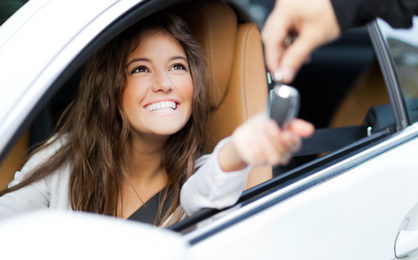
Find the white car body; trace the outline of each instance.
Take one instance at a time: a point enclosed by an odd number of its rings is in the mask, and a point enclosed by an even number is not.
[[[27,257],[49,259],[91,258],[140,257],[158,259],[331,259],[369,259],[390,260],[401,256],[405,259],[418,259],[418,155],[418,123],[402,128],[385,140],[339,162],[293,182],[245,205],[238,205],[223,216],[200,223],[196,229],[181,235],[173,231],[160,229],[143,224],[129,223],[98,216],[47,212],[31,214],[0,223],[0,246],[6,253],[7,259]],[[0,27],[0,152],[4,153],[24,122],[53,83],[92,40],[129,10],[139,5],[141,0],[99,0],[91,1],[69,0],[54,1],[42,0],[31,0]],[[91,253],[79,255],[76,248],[81,248]]]

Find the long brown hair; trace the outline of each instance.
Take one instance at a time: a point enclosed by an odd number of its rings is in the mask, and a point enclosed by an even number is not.
[[[138,46],[141,33],[147,30],[163,30],[173,36],[182,46],[188,59],[194,88],[193,92],[192,111],[191,117],[183,129],[169,137],[165,145],[161,162],[168,175],[168,184],[164,189],[161,197],[163,201],[170,191],[173,198],[166,214],[162,214],[162,202],[159,208],[155,224],[162,225],[172,213],[171,223],[179,220],[183,213],[180,207],[179,196],[181,187],[189,176],[194,172],[194,162],[200,154],[206,147],[207,134],[206,125],[209,110],[206,95],[207,78],[204,60],[199,46],[189,32],[188,26],[179,16],[169,13],[161,13],[150,17],[133,26],[101,49],[90,58],[85,69],[76,98],[66,109],[60,119],[50,141],[39,148],[36,152],[45,149],[59,140],[65,140],[56,153],[36,168],[21,182],[15,186],[0,192],[1,195],[18,189],[47,176],[56,170],[68,160],[72,163],[69,187],[69,196],[71,207],[75,210],[91,212],[116,216],[118,207],[118,199],[121,195],[121,181],[125,173],[123,151],[129,140],[130,126],[121,109],[122,96],[125,89],[127,72],[125,64],[129,54]]]

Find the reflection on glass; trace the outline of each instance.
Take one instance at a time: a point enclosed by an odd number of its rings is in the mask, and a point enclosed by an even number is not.
[[[408,29],[397,29],[391,28],[388,24],[381,20],[378,21],[380,27],[389,47],[389,49],[393,59],[399,82],[401,86],[404,97],[406,101],[408,113],[411,123],[418,121],[418,16],[413,17],[413,27]]]

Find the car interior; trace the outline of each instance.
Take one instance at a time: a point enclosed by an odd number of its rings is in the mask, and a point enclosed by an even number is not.
[[[274,178],[244,192],[239,202],[249,202],[273,189],[278,189],[317,170],[360,150],[377,139],[383,138],[392,132],[394,121],[383,79],[366,32],[361,28],[350,32],[339,40],[323,47],[313,53],[311,62],[303,67],[293,84],[301,94],[301,106],[299,117],[314,123],[317,129],[313,137],[304,140],[303,147],[287,167],[260,167],[254,169],[258,176],[269,176],[273,173]],[[259,21],[235,1],[208,0],[210,1],[189,1],[169,8],[181,14],[189,23],[193,34],[200,44],[207,60],[211,79],[209,88],[210,102],[212,110],[209,122],[211,148],[221,139],[231,134],[237,126],[253,115],[266,109],[268,90],[273,86],[265,67]],[[0,164],[0,189],[5,188],[16,170],[20,169],[30,151],[49,136],[60,114],[73,97],[80,79],[83,61],[100,46],[97,42],[90,45],[75,63],[70,75],[63,76],[55,83],[56,87],[53,94],[46,95],[42,110],[31,118],[28,127],[18,139]],[[171,229],[179,231],[220,211],[209,209],[174,225]],[[114,26],[108,30],[108,40],[117,35]],[[122,26],[122,29],[139,20],[138,16]],[[249,1],[261,5],[262,1]]]

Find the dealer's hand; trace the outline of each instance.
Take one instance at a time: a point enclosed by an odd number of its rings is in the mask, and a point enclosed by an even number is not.
[[[262,31],[262,38],[264,45],[266,62],[268,69],[273,75],[280,70],[281,82],[290,83],[305,60],[309,59],[310,53],[317,47],[338,37],[340,33],[340,29],[330,0],[277,0],[274,8],[268,18]],[[289,47],[286,43],[287,39],[290,34],[296,34],[297,36],[294,42]]]

